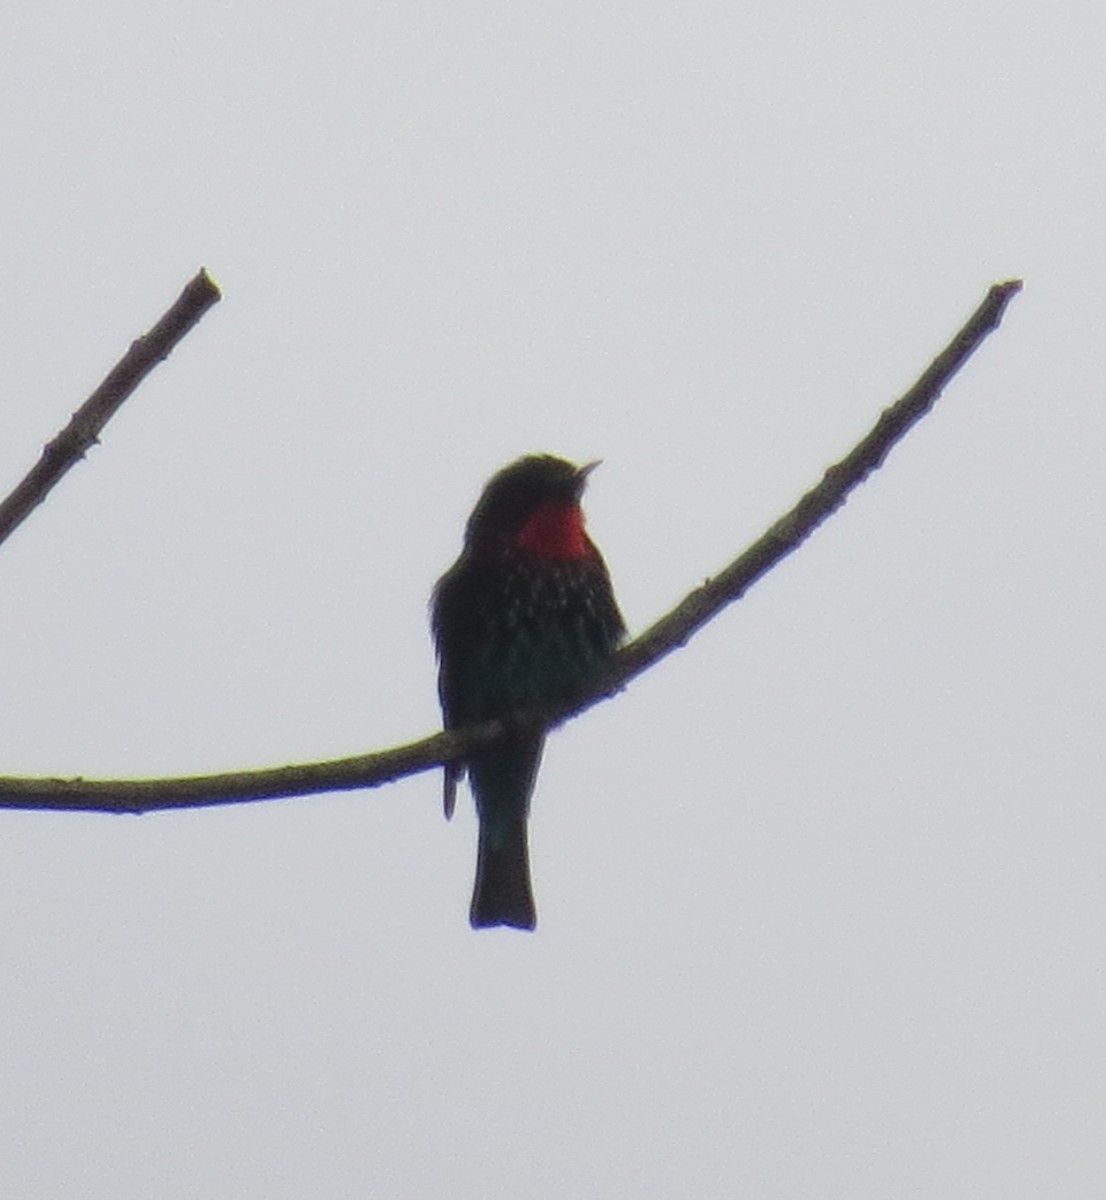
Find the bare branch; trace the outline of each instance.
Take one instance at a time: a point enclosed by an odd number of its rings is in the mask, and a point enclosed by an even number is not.
[[[881,465],[894,444],[932,407],[947,384],[1000,322],[1007,304],[1022,288],[1020,279],[993,285],[980,306],[909,391],[883,412],[873,428],[844,459],[827,469],[821,482],[722,572],[699,587],[622,651],[614,684],[620,686],[681,645],[723,608],[741,597],[751,585],[797,547],[846,500],[847,495]]]
[[[0,544],[15,530],[77,461],[97,442],[104,426],[150,371],[171,352],[211,306],[221,298],[220,290],[202,268],[186,286],[175,303],[147,334],[139,336],[96,390],[73,415],[69,423],[43,450],[39,460],[26,476],[0,505]]]
[[[139,814],[166,809],[204,807],[374,786],[438,766],[441,762],[460,756],[466,743],[456,734],[440,734],[394,749],[342,759],[259,770],[193,777],[129,780],[86,780],[82,778],[0,778],[0,808],[96,811]],[[494,723],[483,740],[494,740],[503,727]]]
[[[783,517],[720,574],[692,592],[670,612],[619,652],[609,674],[589,695],[571,708],[515,715],[509,722],[493,722],[435,735],[401,747],[352,758],[232,774],[144,780],[112,780],[0,778],[0,808],[75,810],[140,813],[164,809],[207,806],[374,786],[466,758],[473,749],[501,737],[507,724],[532,723],[555,725],[615,694],[630,680],[683,643],[808,537],[872,471],[881,465],[892,446],[932,407],[945,386],[1000,321],[1008,303],[1022,286],[1019,280],[993,285],[983,303],[912,388],[882,414],[871,432]]]

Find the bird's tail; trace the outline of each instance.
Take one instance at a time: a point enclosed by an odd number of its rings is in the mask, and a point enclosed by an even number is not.
[[[536,924],[536,914],[530,879],[526,813],[520,812],[494,826],[491,821],[481,821],[476,876],[470,912],[470,924],[475,928],[503,925],[532,930]]]
[[[536,924],[535,906],[531,888],[527,831],[529,802],[542,752],[544,738],[527,736],[507,739],[469,761],[469,777],[476,799],[479,821],[478,859],[469,923],[475,928],[503,925],[532,930]]]

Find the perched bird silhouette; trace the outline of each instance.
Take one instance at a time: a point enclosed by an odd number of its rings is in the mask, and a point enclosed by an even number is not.
[[[439,661],[439,691],[446,729],[507,716],[521,710],[574,700],[598,678],[625,633],[604,560],[586,533],[580,499],[593,463],[580,467],[551,455],[526,456],[500,470],[486,485],[468,521],[461,556],[436,585],[432,601],[432,625]],[[457,783],[467,768],[479,820],[478,860],[469,920],[474,928],[501,925],[533,930],[536,920],[528,857],[527,815],[545,738],[544,732],[514,731],[493,745],[473,753],[465,763],[446,767],[444,804],[447,818],[453,811]]]

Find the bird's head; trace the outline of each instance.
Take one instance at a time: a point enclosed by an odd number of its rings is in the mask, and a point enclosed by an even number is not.
[[[584,557],[593,552],[585,532],[580,502],[588,476],[599,462],[593,462],[580,467],[553,455],[531,455],[519,459],[500,470],[487,483],[467,525],[465,542],[472,549],[505,545],[546,559],[567,560]]]

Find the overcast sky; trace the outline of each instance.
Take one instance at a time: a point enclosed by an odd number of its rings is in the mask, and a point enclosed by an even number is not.
[[[1099,1197],[1106,1177],[1106,815],[1103,494],[1106,356],[1106,19],[1100,4],[525,3],[15,3],[0,17],[0,318],[3,379],[0,493],[9,488],[127,346],[205,264],[226,297],[127,405],[94,449],[0,552],[1,774],[170,775],[355,755],[433,732],[439,720],[425,604],[487,475],[528,450],[605,461],[589,486],[588,517],[632,629],[639,630],[776,520],[915,378],[997,279],[1025,277],[1005,323],[888,462],[815,537],[681,652],[550,739],[531,820],[538,932],[469,930],[475,827],[467,794],[447,825],[436,772],[378,790],[147,817],[0,812],[0,1193],[6,1197],[183,1198],[842,1198]]]

